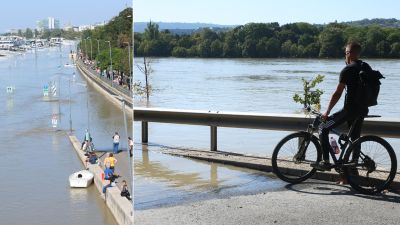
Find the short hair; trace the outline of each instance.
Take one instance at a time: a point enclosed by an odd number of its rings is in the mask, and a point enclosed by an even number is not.
[[[113,153],[109,153],[109,157],[113,157]]]
[[[361,52],[361,45],[359,43],[355,42],[350,42],[345,46],[348,47],[349,47],[350,51],[355,52],[355,53],[360,54]]]

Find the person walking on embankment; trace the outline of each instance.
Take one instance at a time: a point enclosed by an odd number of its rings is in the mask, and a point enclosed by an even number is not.
[[[120,137],[118,133],[119,132],[115,132],[114,136],[112,137],[113,139],[113,153],[116,154],[118,153],[118,149],[119,145]]]
[[[131,158],[133,155],[133,145],[134,145],[133,141],[131,137],[128,137],[129,152]]]

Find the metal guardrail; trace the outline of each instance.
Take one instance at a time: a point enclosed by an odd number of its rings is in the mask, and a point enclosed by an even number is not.
[[[216,112],[206,111],[184,110],[161,109],[153,108],[142,108],[134,107],[134,117],[135,121],[142,121],[142,142],[148,143],[148,122],[168,123],[210,126],[211,151],[217,151],[217,127],[229,127],[240,128],[259,129],[272,130],[293,131],[304,130],[313,119],[305,115],[293,114],[242,113],[236,112]],[[369,119],[365,119],[363,127],[363,135],[370,134],[377,135],[383,137],[400,138],[400,119],[388,120],[384,118],[377,118]],[[345,133],[346,127],[344,126],[339,129]]]
[[[293,114],[250,113],[229,112],[190,110],[134,107],[134,121],[142,121],[142,143],[148,143],[148,122],[167,123],[193,125],[210,126],[210,131],[211,151],[217,151],[217,127],[224,127],[258,129],[270,130],[293,131],[304,130],[313,119],[305,115]],[[400,119],[374,118],[367,118],[363,124],[362,135],[371,134],[383,137],[400,138]],[[122,87],[111,87],[107,78],[99,78],[96,72],[92,70],[82,63],[78,62],[80,68],[84,70],[91,79],[96,81],[101,87],[107,89],[108,94],[121,95],[124,99],[128,107],[132,107],[130,94],[126,94],[118,89]],[[344,124],[339,130],[344,133],[347,130]]]

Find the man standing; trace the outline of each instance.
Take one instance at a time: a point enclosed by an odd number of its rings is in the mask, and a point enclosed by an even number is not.
[[[354,125],[353,130],[350,137],[353,141],[360,137],[362,125],[364,118],[368,113],[368,107],[363,105],[358,96],[359,77],[359,73],[361,70],[361,65],[363,66],[363,70],[371,70],[370,66],[359,59],[361,51],[361,47],[358,43],[352,42],[347,45],[345,51],[346,61],[345,59],[346,65],[340,73],[339,83],[336,88],[336,89],[331,98],[326,112],[322,114],[322,119],[327,122],[321,124],[319,128],[319,137],[321,142],[323,153],[323,161],[311,164],[311,166],[319,170],[330,170],[332,166],[329,161],[330,144],[329,143],[329,131],[347,121],[349,126]],[[344,105],[342,109],[330,116],[329,115],[332,109],[341,97],[342,93],[346,87],[346,93]],[[353,156],[353,158],[357,156]]]
[[[118,153],[118,150],[120,137],[118,133],[119,132],[115,132],[114,136],[112,137],[113,139],[113,153],[116,154]]]
[[[131,158],[133,155],[133,148],[134,144],[132,138],[130,137],[128,137],[129,152]]]

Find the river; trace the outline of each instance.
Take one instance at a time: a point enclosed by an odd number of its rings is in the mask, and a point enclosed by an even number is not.
[[[87,189],[70,189],[68,182],[68,176],[72,173],[82,169],[83,167],[68,139],[67,132],[69,128],[69,85],[68,78],[77,80],[71,84],[71,102],[73,126],[78,136],[83,136],[83,130],[87,127],[86,112],[86,88],[76,84],[83,81],[73,68],[66,68],[62,66],[69,61],[68,56],[69,50],[74,50],[75,46],[63,46],[61,50],[57,47],[38,50],[36,54],[32,52],[4,57],[0,57],[0,102],[2,106],[0,110],[0,154],[2,161],[3,181],[0,187],[0,197],[2,204],[0,211],[1,224],[60,225],[78,224],[87,225],[116,225],[115,221],[94,185]],[[56,90],[61,92],[61,101],[50,101],[43,97],[42,88],[51,80],[58,81],[57,73],[60,75],[61,87]],[[58,109],[61,109],[61,116],[58,120],[59,128],[52,128],[52,121],[53,115],[58,115]],[[6,93],[6,86],[14,87],[13,93]],[[89,88],[89,97],[93,91]],[[93,122],[99,121],[93,116]]]
[[[152,73],[150,79],[154,90],[149,103],[150,107],[156,107],[178,109],[194,109],[198,110],[274,113],[300,113],[302,106],[291,99],[294,94],[302,92],[302,78],[311,79],[320,73],[325,76],[324,81],[317,87],[324,91],[321,100],[322,109],[327,106],[329,100],[337,85],[340,70],[344,67],[344,60],[296,59],[192,59],[170,58],[151,58]],[[218,146],[220,150],[260,155],[269,155],[276,144],[287,132],[228,128],[219,128]],[[379,115],[387,119],[394,118],[399,119],[400,101],[398,97],[400,93],[400,60],[385,60],[371,59],[366,61],[375,69],[380,70],[386,78],[382,82],[378,105],[370,108],[370,114]],[[185,146],[203,149],[209,149],[209,127],[162,124],[154,124],[149,125],[150,141],[159,144],[175,146]],[[136,106],[147,106],[144,98],[137,97],[135,102]],[[399,149],[400,143],[397,139],[388,139],[395,149]],[[143,74],[136,70],[136,79],[143,83]],[[343,96],[332,111],[340,109],[343,105]],[[140,64],[142,59],[137,58],[135,63]]]

